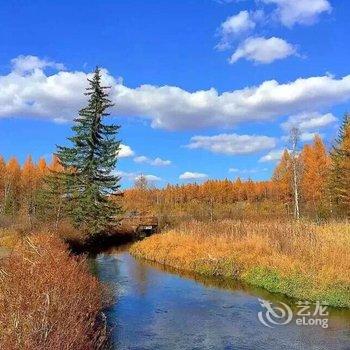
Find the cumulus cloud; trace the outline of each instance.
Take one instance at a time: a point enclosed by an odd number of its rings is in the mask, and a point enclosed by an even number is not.
[[[149,182],[156,182],[161,181],[161,178],[157,176],[149,174],[143,175],[144,174],[140,175],[139,175],[135,177],[135,180],[139,180],[141,177],[141,176],[145,178]]]
[[[62,63],[58,63],[44,59],[41,59],[36,56],[29,55],[27,56],[21,55],[16,58],[12,59],[11,62],[13,70],[17,72],[22,73],[30,72],[36,70],[41,70],[49,67],[52,68],[59,70],[64,70],[65,68],[63,64]]]
[[[325,135],[315,132],[304,132],[300,134],[300,140],[304,142],[309,142],[314,140],[315,136],[317,136],[317,135],[322,137]]]
[[[267,162],[276,161],[280,160],[284,152],[284,149],[280,149],[278,150],[273,150],[268,153],[264,156],[259,159],[259,162]]]
[[[122,144],[121,143],[120,148],[118,154],[119,157],[121,158],[130,157],[134,155],[134,151],[132,150],[130,146]]]
[[[266,168],[261,168],[263,169],[258,168],[254,168],[248,169],[249,168],[241,169],[233,168],[229,168],[229,172],[232,173],[249,174],[254,174],[264,172],[269,170]]]
[[[248,135],[226,134],[221,134],[213,136],[196,136],[192,137],[190,143],[186,146],[191,149],[203,149],[208,150],[214,153],[218,153],[223,154],[230,155],[249,154],[258,152],[264,150],[273,148],[276,144],[276,140],[273,138],[265,136]]]
[[[196,172],[191,172],[187,171],[185,172],[179,176],[179,179],[188,180],[197,180],[207,178],[208,176],[207,174]]]
[[[220,38],[219,43],[215,46],[219,50],[224,50],[232,47],[232,43],[238,39],[242,40],[229,60],[231,64],[236,62],[240,59],[244,58],[250,61],[257,63],[267,64],[277,60],[283,59],[292,55],[297,55],[296,47],[285,40],[280,38],[274,37],[269,38],[259,37],[256,35],[252,36],[258,25],[263,23],[265,24],[271,21],[277,21],[290,28],[297,24],[310,25],[316,22],[322,13],[330,13],[332,8],[328,0],[258,0],[265,5],[275,5],[271,12],[265,10],[250,11],[244,10],[234,15],[227,18],[221,25],[218,31]]]
[[[272,61],[283,59],[289,56],[296,54],[296,48],[291,44],[280,38],[274,37],[267,39],[263,37],[252,37],[248,38],[240,44],[229,60],[230,63],[232,64],[243,58],[247,60],[262,64],[268,64],[274,62]]]
[[[275,4],[277,7],[275,14],[279,21],[284,25],[291,28],[295,24],[310,25],[316,22],[322,13],[331,13],[332,8],[328,0],[261,0],[267,4]]]
[[[282,129],[286,131],[290,131],[294,127],[298,127],[302,131],[313,129],[317,129],[322,128],[328,125],[337,121],[337,119],[332,113],[322,114],[315,112],[305,112],[295,115],[289,117],[287,121],[281,124]]]
[[[287,133],[281,139],[288,142],[290,138],[289,134],[291,129],[295,127],[299,129],[300,133],[300,140],[303,142],[309,142],[313,140],[316,135],[323,137],[324,136],[319,130],[337,121],[337,118],[331,113],[322,114],[317,112],[303,112],[298,114],[290,116],[287,121],[281,124],[281,128]]]
[[[111,110],[112,115],[138,117],[150,120],[152,127],[174,130],[184,130],[208,127],[231,127],[241,122],[245,122],[271,120],[282,115],[289,115],[336,105],[350,100],[350,75],[338,79],[328,75],[308,78],[301,78],[288,83],[280,83],[275,80],[266,81],[259,85],[226,92],[219,94],[215,88],[190,92],[175,86],[164,86],[144,85],[134,88],[130,88],[124,85],[121,80],[110,75],[107,70],[102,70],[103,84],[111,86],[110,96],[116,106]],[[83,72],[77,72],[59,71],[48,76],[43,69],[36,69],[26,74],[13,70],[8,75],[0,76],[0,117],[39,117],[52,120],[71,121],[87,100],[83,93],[87,83],[86,78],[90,76]]]
[[[158,157],[156,158],[151,161],[151,165],[158,166],[167,166],[171,164],[172,162],[169,160],[164,160]]]
[[[134,161],[138,163],[145,163],[149,161],[149,159],[145,156],[138,156],[134,158]]]
[[[137,163],[145,163],[154,166],[167,166],[171,164],[171,161],[169,160],[164,160],[158,157],[151,159],[145,156],[138,156],[134,158],[134,161]]]
[[[139,173],[134,172],[116,171],[115,174],[116,175],[121,177],[122,179],[130,181],[134,181],[138,180],[141,176],[141,174]],[[155,175],[149,174],[142,174],[143,177],[146,178],[147,181],[152,182],[156,182],[161,181],[161,178]]]
[[[252,14],[247,11],[242,11],[237,14],[229,17],[221,24],[219,32],[221,38],[219,43],[216,47],[217,49],[222,50],[229,48],[232,40],[237,37],[245,33],[247,33],[254,29],[256,25],[254,20]]]

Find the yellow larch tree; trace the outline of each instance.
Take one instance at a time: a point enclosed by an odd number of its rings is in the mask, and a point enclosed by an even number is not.
[[[275,184],[275,187],[277,191],[279,199],[286,205],[288,205],[291,203],[293,191],[292,188],[292,174],[291,161],[291,157],[288,151],[289,150],[285,150],[283,154],[279,163],[275,169],[273,175],[272,180]]]
[[[20,165],[18,161],[15,157],[12,157],[6,165],[5,173],[4,178],[4,197],[3,202],[4,200],[3,212],[5,213],[14,215],[19,208],[20,202],[20,194],[21,176],[21,172]]]
[[[330,160],[323,142],[320,136],[316,135],[312,145],[305,145],[300,155],[302,164],[301,185],[301,193],[303,201],[306,205],[309,211],[315,212],[318,214],[323,213],[329,202],[327,199],[327,185],[330,167]]]

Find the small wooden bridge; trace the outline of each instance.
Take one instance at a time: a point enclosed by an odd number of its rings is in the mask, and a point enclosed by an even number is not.
[[[144,215],[137,213],[132,212],[127,214],[123,216],[119,223],[118,229],[126,233],[127,232],[133,234],[137,238],[142,238],[150,235],[158,231],[158,221],[157,217],[149,215]]]

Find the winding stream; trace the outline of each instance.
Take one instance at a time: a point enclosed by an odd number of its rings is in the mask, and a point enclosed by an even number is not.
[[[194,275],[186,275],[135,259],[129,254],[126,248],[120,248],[98,255],[92,262],[92,266],[99,279],[115,288],[116,302],[106,311],[108,322],[112,330],[112,338],[115,349],[163,349],[170,350],[199,349],[251,350],[258,349],[302,349],[323,350],[350,349],[350,311],[329,309],[328,328],[323,328],[319,325],[297,326],[295,319],[297,309],[294,301],[230,281],[213,278],[205,278]],[[275,325],[271,328],[264,326],[258,319],[258,312],[264,310],[259,303],[259,298],[271,301],[276,305],[281,301],[292,307],[294,315],[292,321],[285,325]]]

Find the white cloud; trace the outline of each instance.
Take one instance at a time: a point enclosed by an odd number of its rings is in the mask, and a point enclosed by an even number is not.
[[[155,166],[167,166],[171,164],[171,161],[169,160],[164,160],[158,157],[154,159],[151,159],[145,156],[138,156],[134,158],[134,161],[137,163],[144,163],[149,164]]]
[[[213,136],[196,136],[192,137],[190,143],[187,147],[191,149],[205,149],[215,153],[230,155],[247,154],[255,153],[257,152],[275,147],[276,142],[274,138],[269,137],[265,136],[247,135],[227,134],[220,134]]]
[[[257,63],[266,64],[272,63],[273,61],[283,59],[289,56],[296,54],[296,48],[292,45],[284,40],[280,38],[274,37],[267,39],[263,37],[250,37],[241,43],[231,57],[229,61],[231,64],[236,62],[240,59],[244,58],[250,61],[253,61]]]
[[[290,130],[294,127],[298,127],[302,131],[313,129],[318,129],[326,126],[337,121],[337,118],[333,114],[329,113],[325,114],[321,114],[317,112],[304,112],[299,114],[295,115],[289,117],[287,121],[281,124],[282,129],[286,131]]]
[[[284,152],[284,149],[280,149],[278,150],[273,150],[268,153],[264,156],[259,159],[259,162],[265,162],[276,161],[280,160]]]
[[[137,180],[141,177],[141,176],[145,178],[146,178],[147,181],[152,182],[156,182],[161,181],[161,178],[157,176],[149,174],[144,175],[142,174],[143,175],[139,175],[134,179]]]
[[[219,32],[221,39],[219,43],[216,47],[221,50],[229,48],[231,40],[245,33],[247,33],[254,29],[256,25],[251,14],[247,11],[242,11],[237,14],[229,17],[221,24]]]
[[[69,122],[70,121],[64,118],[58,117],[56,118],[54,118],[53,121],[57,124],[65,124]]]
[[[128,180],[132,181],[135,180],[135,176],[136,178],[139,174],[117,170],[118,171],[114,171],[113,174],[120,177],[124,180]]]
[[[29,55],[27,56],[21,55],[11,60],[11,63],[14,71],[21,73],[31,72],[32,71],[37,70],[41,70],[45,68],[50,67],[59,70],[64,70],[65,68],[63,64],[62,63],[58,63],[39,58],[35,56]]]
[[[322,13],[331,13],[332,8],[328,0],[261,0],[267,4],[275,4],[277,8],[275,13],[279,21],[284,25],[291,28],[295,24],[310,25],[316,22]]]
[[[233,173],[248,174],[254,174],[264,172],[268,170],[267,168],[261,168],[263,169],[257,168],[245,169],[229,168],[229,172]]]
[[[149,159],[145,156],[138,156],[134,158],[134,161],[138,163],[143,163],[148,162]]]
[[[130,157],[134,155],[134,151],[132,150],[130,146],[122,144],[121,143],[118,155],[121,158]]]
[[[185,171],[187,172],[185,172],[179,176],[179,179],[188,180],[194,180],[203,179],[208,177],[208,175],[203,173],[193,172]]]
[[[164,160],[158,157],[154,159],[151,164],[155,166],[166,166],[171,164],[171,161],[169,160]]]
[[[110,96],[116,106],[111,110],[112,115],[136,117],[150,120],[153,127],[171,130],[184,130],[208,127],[231,127],[241,122],[262,121],[271,120],[282,115],[296,114],[305,111],[311,111],[333,106],[350,100],[350,74],[338,79],[329,75],[298,79],[288,83],[280,83],[275,80],[266,81],[259,85],[226,92],[219,94],[215,88],[190,92],[175,86],[162,86],[144,85],[134,88],[130,88],[124,85],[121,80],[110,75],[107,70],[103,70],[103,84],[112,86]],[[15,71],[0,77],[0,117],[39,117],[53,120],[58,118],[62,121],[66,120],[71,121],[87,100],[83,93],[87,83],[86,79],[89,75],[83,72],[66,72],[60,71],[54,74],[48,75],[42,70],[36,69],[26,74]]]
[[[316,135],[320,136],[321,137],[325,136],[322,134],[320,134],[316,132],[304,132],[300,134],[300,140],[304,142],[308,142],[313,141]]]
[[[119,171],[115,171],[115,175],[120,176],[122,179],[130,181],[135,181],[140,178],[141,174],[140,173],[132,172]],[[159,177],[151,174],[142,174],[142,176],[146,178],[148,182],[155,182],[163,180]]]

